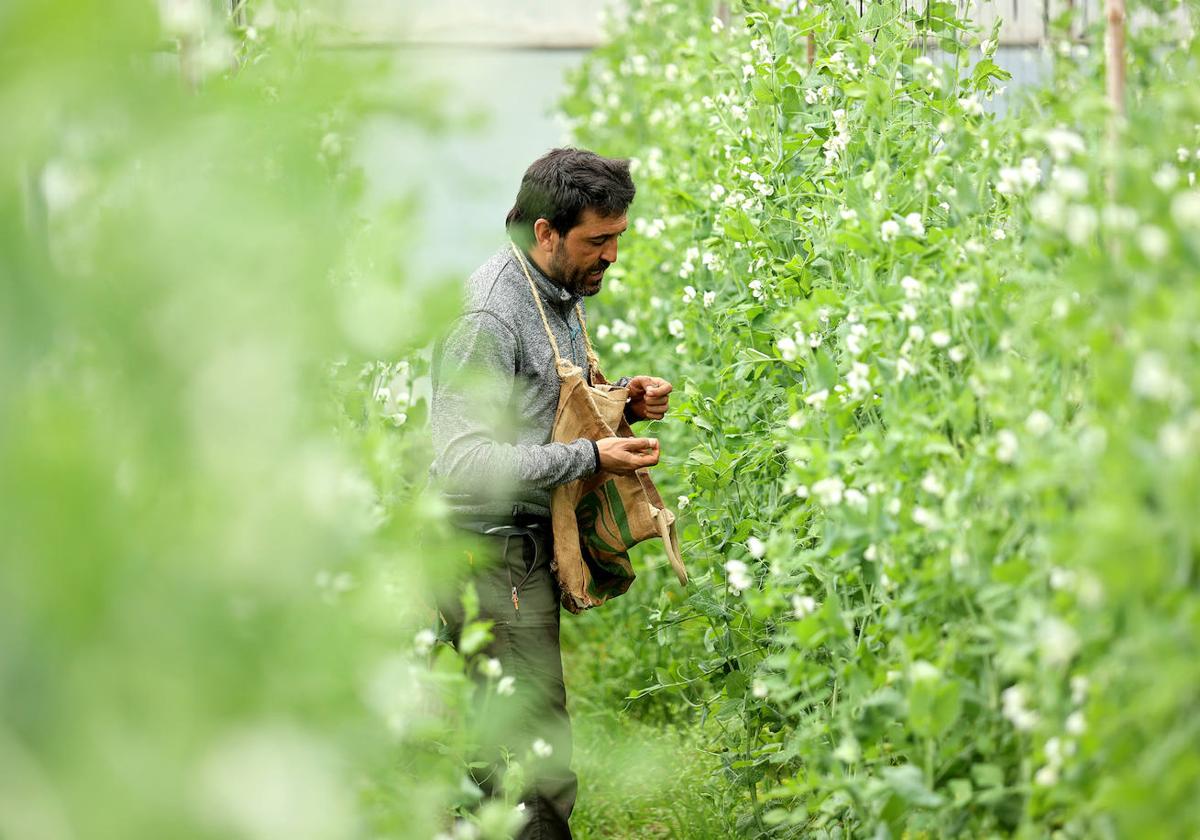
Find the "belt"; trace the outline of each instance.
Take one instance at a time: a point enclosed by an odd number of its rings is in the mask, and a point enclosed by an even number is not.
[[[551,533],[552,529],[552,522],[549,516],[524,513],[517,513],[512,516],[506,517],[452,516],[450,522],[459,528],[482,534],[489,534],[506,536],[515,529],[521,532],[530,531]]]

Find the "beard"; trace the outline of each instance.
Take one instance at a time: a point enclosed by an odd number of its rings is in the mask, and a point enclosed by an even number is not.
[[[611,263],[603,259],[598,260],[595,264],[580,266],[570,262],[566,252],[565,243],[560,241],[551,257],[549,265],[550,278],[572,294],[579,296],[591,296],[598,293],[602,285],[603,273]]]

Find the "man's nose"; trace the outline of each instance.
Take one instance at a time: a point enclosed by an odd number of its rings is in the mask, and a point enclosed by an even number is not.
[[[604,249],[601,254],[602,259],[611,264],[617,262],[617,255],[618,247],[617,243],[614,239]]]

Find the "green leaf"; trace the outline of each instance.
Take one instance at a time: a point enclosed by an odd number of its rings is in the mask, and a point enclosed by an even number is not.
[[[493,637],[490,621],[475,621],[466,625],[461,635],[458,647],[464,656],[470,656],[480,651],[492,641]]]
[[[958,682],[942,679],[922,679],[914,682],[908,693],[909,723],[914,732],[924,737],[936,738],[948,731],[957,720],[961,709],[960,689]]]

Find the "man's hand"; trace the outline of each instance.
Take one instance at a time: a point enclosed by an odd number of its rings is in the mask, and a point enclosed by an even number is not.
[[[665,380],[651,376],[637,376],[628,381],[629,401],[628,406],[631,414],[640,419],[658,420],[663,419],[668,409],[669,395],[673,389],[671,384]]]
[[[601,470],[618,474],[632,474],[639,468],[655,466],[659,460],[659,444],[656,439],[644,438],[611,437],[602,439],[596,442],[600,457]]]

